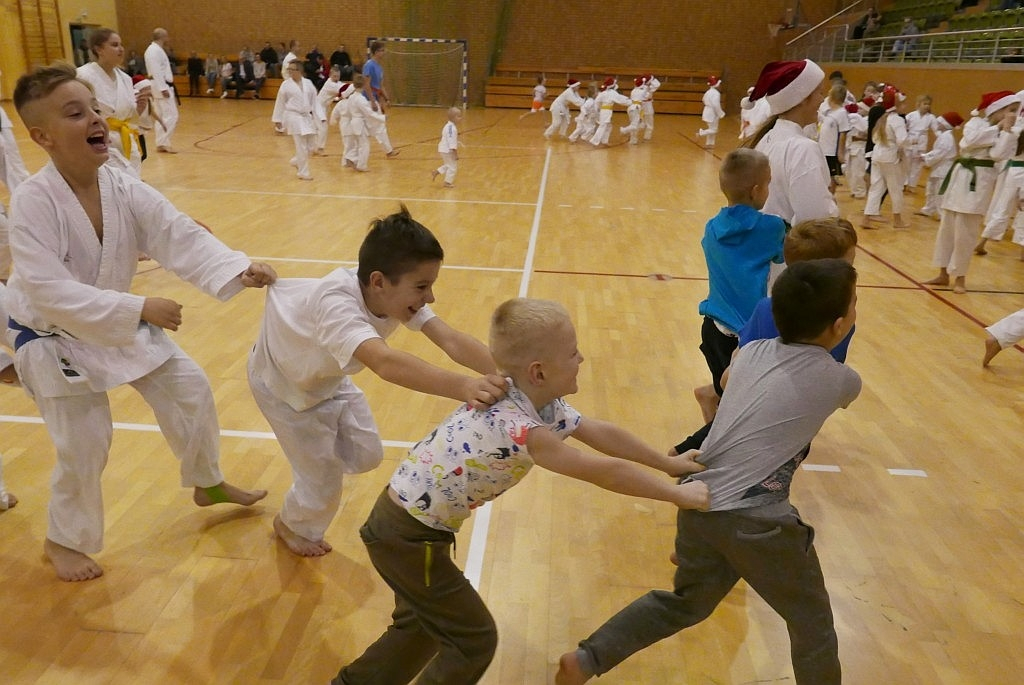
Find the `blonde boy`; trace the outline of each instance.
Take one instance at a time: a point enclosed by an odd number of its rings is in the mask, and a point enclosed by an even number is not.
[[[623,429],[603,421],[583,417],[562,398],[577,391],[577,376],[583,357],[578,348],[575,330],[564,307],[554,302],[519,298],[501,304],[492,317],[490,346],[494,359],[509,381],[508,395],[483,412],[464,406],[455,411],[433,433],[415,446],[397,469],[360,532],[375,567],[397,594],[392,626],[355,661],[341,670],[332,685],[374,682],[397,685],[415,680],[421,683],[476,683],[487,669],[497,645],[495,622],[481,598],[449,556],[455,533],[476,508],[520,482],[534,464],[620,493],[672,502],[681,508],[704,508],[707,489],[700,483],[677,485],[631,462],[637,462],[674,476],[699,471],[693,460],[696,452],[668,458]],[[600,458],[569,446],[562,441],[570,435],[613,458]]]
[[[443,128],[438,146],[438,151],[441,155],[443,165],[432,171],[432,180],[436,179],[438,175],[444,174],[444,188],[454,188],[454,179],[457,172],[458,162],[458,131],[457,127],[462,118],[462,110],[457,107],[451,107],[447,112],[448,120]]]

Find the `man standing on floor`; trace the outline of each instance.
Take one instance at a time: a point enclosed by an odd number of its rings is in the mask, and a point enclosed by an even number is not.
[[[157,151],[167,153],[176,153],[171,144],[171,138],[178,120],[178,112],[173,83],[173,71],[165,47],[168,40],[168,32],[161,27],[153,30],[153,41],[147,48],[144,55],[146,70],[153,82],[154,103],[157,107],[160,117],[156,123],[157,139]]]

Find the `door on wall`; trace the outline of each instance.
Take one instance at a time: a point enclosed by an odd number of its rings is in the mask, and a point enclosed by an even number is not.
[[[23,46],[26,64],[30,69],[35,66],[48,64],[65,56],[57,0],[18,0],[18,10],[20,18],[23,40]]]
[[[90,61],[91,57],[87,45],[89,36],[95,25],[77,24],[69,24],[70,37],[73,48],[74,60],[75,66],[81,66]]]

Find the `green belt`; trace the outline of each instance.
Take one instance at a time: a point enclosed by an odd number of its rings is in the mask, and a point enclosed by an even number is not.
[[[948,186],[952,174],[957,165],[967,168],[971,173],[971,180],[969,186],[970,192],[975,192],[977,176],[976,171],[977,168],[993,168],[995,164],[994,160],[989,159],[961,158],[956,159],[944,179],[939,190],[939,194],[944,194]]]
[[[1006,168],[1010,168],[1014,167],[1019,168],[1024,167],[1024,160],[1009,160],[1007,163]]]

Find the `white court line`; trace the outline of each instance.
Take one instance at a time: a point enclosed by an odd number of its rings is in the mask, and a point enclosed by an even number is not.
[[[806,471],[829,472],[842,472],[838,465],[814,464],[802,464],[801,468]]]
[[[925,478],[929,476],[926,471],[917,469],[887,469],[890,475],[898,476],[920,477]]]
[[[254,261],[267,261],[282,262],[323,264],[343,266],[357,266],[359,262],[348,260],[331,260],[261,256],[250,256],[249,258]],[[522,270],[518,268],[493,267],[458,265],[443,265],[442,269],[494,272],[518,273]]]
[[[529,202],[516,202],[502,201],[441,199],[422,197],[411,197],[407,196],[399,197],[318,193],[271,191],[259,190],[261,191],[217,188],[188,188],[172,186],[159,188],[161,193],[174,192],[270,196],[293,197],[307,197],[358,200],[377,200],[393,202],[420,202],[454,204],[472,204],[529,207],[534,205]]]
[[[265,431],[249,431],[226,429],[221,429],[219,433],[221,437],[228,437],[265,440],[276,440],[276,436],[273,432]],[[152,424],[129,423],[123,422],[113,422],[114,429],[142,432],[160,432],[159,426]],[[0,415],[0,423],[44,424],[44,421],[39,417],[29,417],[9,415]],[[405,441],[381,440],[382,444],[386,447],[392,447],[408,449],[415,445],[415,442]]]
[[[490,500],[475,511],[475,519],[464,570],[464,574],[474,588],[479,590],[492,507]],[[528,294],[529,284],[533,266],[551,157],[550,147],[546,154],[535,209],[519,292],[519,297],[524,297]]]

